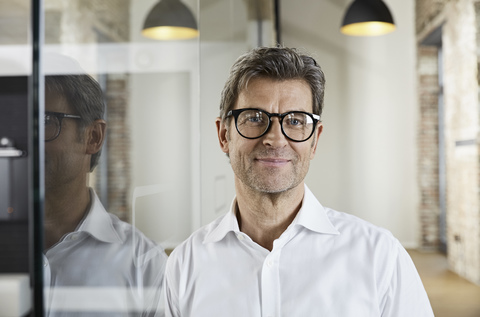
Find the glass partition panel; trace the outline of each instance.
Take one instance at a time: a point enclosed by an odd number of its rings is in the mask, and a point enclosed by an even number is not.
[[[192,215],[199,212],[199,170],[196,166],[199,156],[194,135],[199,135],[199,38],[166,41],[147,38],[141,34],[144,22],[158,0],[71,0],[67,1],[45,0],[45,39],[43,64],[45,73],[45,237],[44,266],[45,303],[47,316],[145,316],[162,315],[162,283],[167,251],[185,239],[192,231]],[[182,1],[195,19],[199,20],[198,1]]]

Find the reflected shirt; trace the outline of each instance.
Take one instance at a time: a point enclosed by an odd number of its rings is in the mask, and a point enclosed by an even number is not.
[[[89,212],[74,232],[67,234],[44,254],[44,274],[46,317],[70,316],[163,316],[163,303],[161,294],[165,265],[167,258],[165,251],[131,225],[120,220],[115,215],[107,213],[95,192],[90,188],[91,204]]]
[[[274,243],[271,252],[252,241],[250,237],[240,231],[236,216],[236,199],[232,204],[229,212],[208,225],[198,230],[172,252],[168,260],[165,275],[165,295],[166,316],[250,316],[326,316],[337,317],[410,316],[421,317],[434,316],[424,288],[412,260],[396,238],[387,230],[377,227],[354,216],[323,207],[305,185],[305,193],[301,208],[292,223]]]

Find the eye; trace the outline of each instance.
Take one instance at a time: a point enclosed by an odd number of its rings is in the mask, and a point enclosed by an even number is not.
[[[248,117],[247,120],[248,122],[253,123],[258,123],[263,122],[263,116],[262,118],[261,114],[257,113],[256,115]]]
[[[292,118],[287,121],[289,125],[296,126],[304,124],[299,120],[295,118]]]
[[[284,120],[286,125],[290,126],[291,127],[301,127],[305,126],[306,122],[306,120],[305,115],[291,114],[292,115],[288,115]]]
[[[251,126],[264,125],[265,123],[265,117],[263,113],[258,111],[244,111],[239,118],[239,124]]]

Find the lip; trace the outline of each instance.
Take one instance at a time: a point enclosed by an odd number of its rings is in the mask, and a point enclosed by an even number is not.
[[[290,162],[290,160],[281,158],[256,158],[256,161],[262,164],[267,166],[278,167],[284,166]]]

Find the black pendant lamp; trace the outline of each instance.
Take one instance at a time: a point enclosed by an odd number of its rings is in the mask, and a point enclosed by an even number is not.
[[[160,0],[150,11],[145,20],[142,32],[142,35],[149,38],[160,40],[170,40],[189,39],[197,37],[199,33],[196,21],[192,13],[185,4],[184,4],[179,0]]]
[[[355,36],[373,36],[386,34],[394,31],[396,27],[394,23],[393,18],[386,4],[381,0],[355,0],[350,5],[345,14],[342,25],[341,30],[343,34]]]

